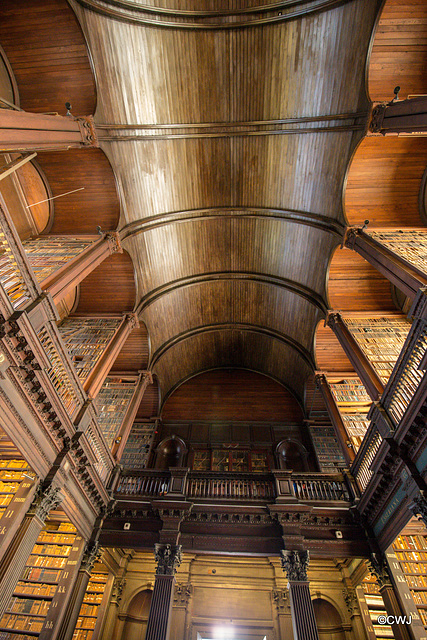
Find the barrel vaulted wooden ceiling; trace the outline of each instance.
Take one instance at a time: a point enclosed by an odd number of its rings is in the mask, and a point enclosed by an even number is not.
[[[69,0],[84,30],[94,63],[98,93],[96,117],[101,144],[116,174],[121,200],[122,243],[131,256],[136,270],[138,310],[150,336],[151,366],[158,377],[164,398],[182,381],[205,369],[241,367],[264,373],[282,382],[302,401],[305,381],[314,368],[313,345],[316,325],[328,309],[326,282],[330,257],[341,240],[344,225],[343,190],[349,160],[364,134],[369,106],[365,85],[365,69],[371,36],[381,3],[374,0],[288,0],[260,3],[256,0],[162,0],[143,4],[135,0]]]

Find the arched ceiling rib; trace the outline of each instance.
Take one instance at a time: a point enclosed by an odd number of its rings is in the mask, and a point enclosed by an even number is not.
[[[108,2],[81,0],[85,8],[73,3],[89,41],[99,74],[98,124],[101,144],[118,176],[122,198],[121,235],[136,268],[140,315],[150,334],[153,370],[158,377],[164,398],[182,381],[204,370],[226,367],[247,368],[281,381],[302,401],[305,381],[313,368],[313,339],[315,328],[325,310],[327,267],[343,230],[342,192],[348,160],[361,136],[369,105],[365,93],[364,65],[378,4],[372,0],[280,2],[281,17],[275,2],[258,12],[251,0],[241,0],[237,12],[240,17],[180,15],[169,12],[169,28],[146,28],[144,7],[124,0]],[[231,13],[236,3],[222,2],[209,7]],[[150,12],[151,20],[165,20],[165,12],[158,8]],[[180,9],[199,10],[200,4],[189,0]],[[239,28],[231,27],[230,19],[242,20]],[[243,26],[249,20],[256,20],[257,28]],[[204,28],[181,28],[196,22]],[[265,21],[273,12],[278,21]]]

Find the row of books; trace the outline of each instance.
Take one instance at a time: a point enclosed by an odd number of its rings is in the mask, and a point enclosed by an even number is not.
[[[427,544],[426,540],[423,536],[405,535],[401,535],[396,538],[393,544],[394,550],[422,550],[427,549]]]
[[[24,631],[39,632],[42,630],[44,619],[39,617],[32,617],[24,615],[15,614],[11,613],[5,613],[0,621],[0,628],[7,629],[14,629],[20,631]]]
[[[397,551],[396,554],[398,559],[402,561],[414,561],[418,562],[423,561],[423,562],[427,561],[427,549],[425,552],[413,551]]]
[[[67,561],[67,557],[53,557],[45,555],[31,555],[27,562],[27,566],[39,567],[58,568],[63,568]]]
[[[385,232],[375,231],[370,231],[368,234],[374,239],[387,247],[392,251],[411,264],[425,273],[427,270],[427,235],[425,231],[411,230],[399,230],[397,231],[389,231]]]
[[[33,549],[33,553],[42,554],[61,556],[68,556],[71,551],[71,545],[66,545],[44,544],[42,545],[36,544]]]
[[[2,459],[4,460],[0,460],[0,469],[4,469],[4,468],[21,470],[26,469],[30,470],[30,468],[28,464],[25,460],[16,459],[6,460]]]
[[[49,600],[37,600],[14,597],[9,605],[9,612],[18,613],[36,614],[41,615],[46,615],[48,608],[49,610],[50,602]]]
[[[29,595],[36,596],[45,596],[50,598],[54,596],[56,589],[56,585],[44,584],[43,583],[37,584],[33,584],[21,581],[19,581],[15,590],[14,595],[19,596],[25,596]]]

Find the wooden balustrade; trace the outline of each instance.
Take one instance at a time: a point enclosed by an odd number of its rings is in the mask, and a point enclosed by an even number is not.
[[[187,493],[190,498],[227,499],[250,500],[273,500],[276,496],[274,482],[271,476],[252,474],[230,474],[193,472],[189,476]]]
[[[343,501],[350,502],[351,498],[347,487],[342,476],[335,476],[329,477],[324,474],[317,474],[317,476],[301,474],[297,475],[292,474],[291,478],[295,495],[298,500],[305,501]]]
[[[117,487],[115,491],[120,496],[134,496],[139,495],[143,496],[156,497],[167,493],[170,481],[170,473],[168,472],[153,470],[148,470],[132,474],[130,473],[121,476]]]
[[[360,489],[362,492],[366,489],[373,474],[371,470],[371,466],[383,440],[383,439],[377,428],[376,424],[372,422],[361,446],[351,468],[352,475],[356,480]]]

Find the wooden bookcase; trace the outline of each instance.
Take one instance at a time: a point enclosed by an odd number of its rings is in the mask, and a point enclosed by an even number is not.
[[[52,601],[55,595],[62,571],[72,550],[76,537],[76,528],[69,523],[52,523],[47,524],[40,534],[29,558],[5,613],[0,621],[0,640],[29,640],[40,635]]]
[[[427,273],[427,230],[416,229],[392,231],[388,230],[373,230],[365,229],[364,233],[383,245],[408,263],[409,265],[414,267],[423,273]]]
[[[379,625],[377,621],[379,615],[387,615],[386,609],[381,595],[379,591],[379,587],[374,576],[368,574],[362,583],[363,597],[367,606],[370,623],[376,638],[380,639],[389,638],[394,638],[394,635],[391,626],[387,625]]]
[[[422,625],[427,629],[427,531],[425,535],[412,535],[402,534],[397,537],[392,546],[393,551],[400,565],[400,569],[403,574],[415,605]]]
[[[337,378],[328,376],[328,382],[334,399],[339,410],[349,439],[355,452],[357,452],[365,435],[370,423],[367,419],[367,415],[371,405],[371,400],[364,387],[360,379],[356,377]]]
[[[100,616],[101,610],[101,606],[104,602],[107,595],[106,588],[109,574],[95,569],[92,573],[86,591],[73,636],[73,640],[92,640],[96,629],[99,625],[101,621]]]
[[[377,373],[383,383],[387,384],[389,378],[401,351],[411,326],[411,323],[403,317],[393,316],[364,317],[357,316],[353,317],[343,317],[344,322],[364,354]]]
[[[88,377],[91,371],[109,344],[121,322],[121,318],[104,318],[68,317],[59,326],[59,331],[72,361],[82,382]]]
[[[337,439],[334,428],[330,423],[325,421],[323,425],[319,420],[316,424],[311,424],[309,428],[315,452],[321,472],[332,473],[337,472],[346,467],[346,462]]]
[[[95,402],[98,412],[98,423],[108,446],[111,448],[123,422],[126,412],[134,394],[138,382],[138,378],[129,378],[108,376],[95,400]]]
[[[20,487],[21,483],[29,479],[28,474],[32,471],[26,461],[21,459],[14,459],[6,460],[0,460],[0,518],[1,518],[7,507]],[[30,477],[33,478],[33,473]]]
[[[43,282],[48,277],[86,249],[93,241],[70,237],[52,236],[43,236],[38,238],[26,240],[22,243],[29,262],[39,283]]]
[[[152,446],[156,428],[156,423],[135,423],[133,426],[123,453],[120,462],[126,469],[145,469],[147,466]]]

